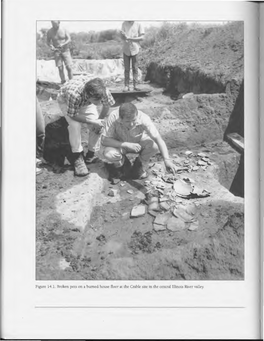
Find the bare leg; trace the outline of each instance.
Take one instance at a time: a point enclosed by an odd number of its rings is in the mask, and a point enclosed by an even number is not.
[[[61,83],[65,83],[66,79],[65,81],[64,69],[63,65],[58,67],[59,73],[61,79]]]
[[[67,72],[68,72],[68,76],[69,80],[73,78],[73,74],[71,66],[66,66]]]

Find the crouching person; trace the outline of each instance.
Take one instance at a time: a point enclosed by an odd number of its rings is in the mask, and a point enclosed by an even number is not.
[[[99,157],[105,162],[106,167],[110,174],[110,178],[116,177],[138,179],[145,179],[148,175],[146,170],[151,157],[160,152],[163,158],[166,169],[175,173],[177,169],[176,165],[170,160],[167,147],[150,117],[141,111],[137,110],[136,106],[130,103],[124,103],[116,110],[111,113],[108,118],[101,137],[101,145],[99,153]],[[126,156],[127,153],[133,153],[138,154],[132,167]]]
[[[89,172],[85,163],[91,163],[94,157],[95,147],[99,139],[102,130],[104,119],[108,113],[109,107],[115,103],[110,91],[105,87],[103,82],[101,79],[97,78],[90,80],[86,77],[79,77],[71,80],[63,85],[57,98],[58,103],[63,115],[68,123],[69,140],[73,154],[74,164],[74,171],[76,176],[86,176]],[[81,123],[86,123],[89,131],[88,144],[88,152],[84,158],[81,137]],[[99,116],[96,105],[103,104],[103,108]]]

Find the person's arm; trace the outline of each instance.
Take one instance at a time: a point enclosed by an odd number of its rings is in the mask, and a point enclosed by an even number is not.
[[[97,128],[101,128],[103,125],[100,119],[91,119],[84,115],[80,114],[79,114],[75,116],[73,116],[70,118],[78,122],[82,123],[91,124],[95,126]]]
[[[127,40],[127,36],[123,30],[120,31],[120,36],[122,40]]]
[[[138,153],[141,149],[141,148],[140,144],[137,143],[121,142],[111,137],[102,136],[102,144],[106,147],[123,148],[128,151],[134,153]]]
[[[106,94],[104,98],[102,98],[102,101],[103,107],[99,117],[99,119],[105,119],[105,116],[106,118],[109,111],[111,105],[112,107],[115,103],[115,101],[109,89],[106,88]]]
[[[102,110],[99,116],[99,119],[105,119],[105,116],[106,118],[110,108],[110,105],[105,104],[104,106],[103,104]]]
[[[53,44],[51,35],[49,31],[47,33],[47,44],[51,49],[53,52],[55,49],[55,48]]]
[[[175,174],[178,168],[177,167],[170,158],[169,155],[169,153],[165,142],[162,138],[158,131],[152,122],[149,124],[148,125],[146,131],[147,133],[150,137],[158,146],[160,152],[163,158],[166,169],[169,169]]]
[[[136,42],[142,41],[144,38],[144,34],[141,34],[140,36],[133,38],[128,38],[126,39],[127,41]]]
[[[95,126],[95,128],[101,128],[103,125],[100,119],[92,119],[89,117],[89,113],[86,113],[86,115],[80,114],[79,115],[80,103],[80,97],[73,94],[68,94],[68,101],[67,115],[73,120],[82,123],[91,124]],[[94,114],[92,111],[91,114]]]

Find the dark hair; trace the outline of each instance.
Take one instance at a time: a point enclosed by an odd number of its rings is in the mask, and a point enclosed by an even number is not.
[[[103,82],[100,78],[96,78],[87,82],[84,88],[85,93],[90,97],[92,97],[99,100],[103,98],[106,94],[106,90],[105,86]]]
[[[131,116],[129,115],[137,114],[138,112],[138,111],[135,105],[131,103],[124,103],[120,105],[119,110],[119,116],[122,120],[125,116]]]

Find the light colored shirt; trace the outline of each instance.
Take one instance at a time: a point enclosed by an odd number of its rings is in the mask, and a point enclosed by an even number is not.
[[[134,126],[128,128],[123,125],[122,121],[119,117],[119,110],[117,109],[112,112],[109,116],[106,122],[105,127],[103,131],[102,136],[112,138],[121,142],[125,142],[138,143],[140,142],[144,133],[150,136],[157,136],[158,132],[157,129],[152,121],[149,116],[141,111],[138,111],[138,115]]]
[[[63,85],[60,90],[59,95],[63,96],[67,104],[67,115],[71,117],[76,116],[78,113],[80,108],[92,104],[89,100],[89,96],[84,92],[84,88],[87,82],[91,80],[91,78],[84,76],[80,76],[80,77],[72,79]],[[115,102],[109,90],[106,87],[106,92],[104,96],[101,101],[104,106],[112,106]]]
[[[141,24],[135,21],[134,22],[133,24],[129,23],[128,21],[124,21],[122,25],[122,31],[126,34],[128,38],[136,38],[142,35],[144,35],[144,30]],[[131,56],[135,55],[139,53],[140,46],[138,42],[126,42],[124,39],[123,44],[123,53],[127,55],[127,56]]]

